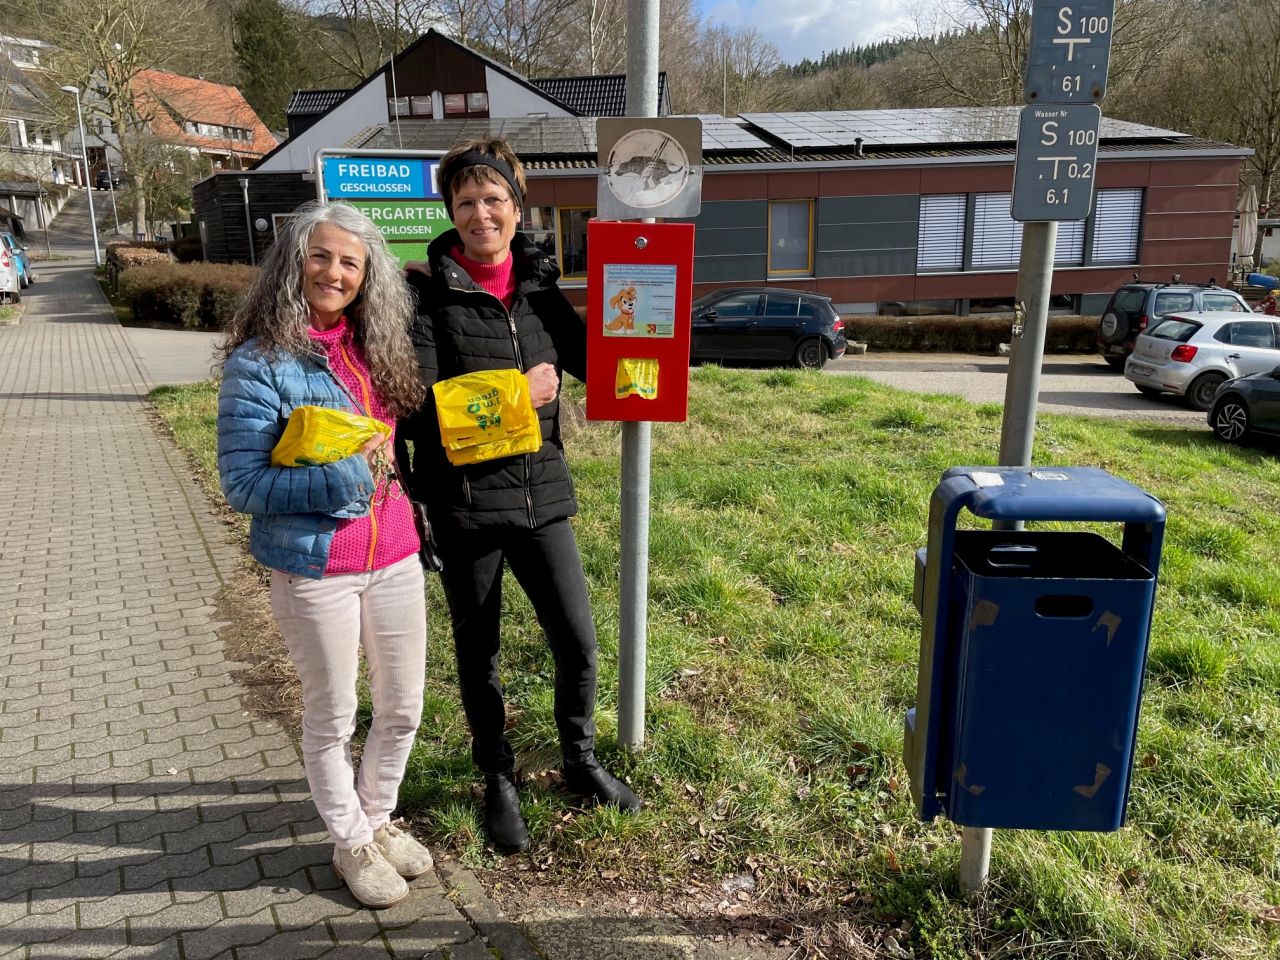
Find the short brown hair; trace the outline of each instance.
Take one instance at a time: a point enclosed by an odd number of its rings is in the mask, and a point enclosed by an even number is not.
[[[439,169],[442,173],[454,165],[461,156],[472,151],[483,153],[507,164],[513,172],[520,195],[511,197],[515,205],[523,209],[523,199],[527,189],[523,166],[507,141],[501,138],[460,141],[441,158]],[[477,164],[463,167],[450,174],[447,179],[442,177],[439,187],[447,209],[452,218],[452,198],[454,190],[468,183],[492,183],[502,186],[510,192],[510,188],[503,176],[493,168]]]

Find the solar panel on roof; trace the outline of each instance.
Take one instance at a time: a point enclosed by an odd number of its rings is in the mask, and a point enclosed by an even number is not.
[[[1019,108],[1010,106],[979,108],[846,111],[742,114],[743,120],[792,147],[849,147],[861,141],[864,146],[909,146],[968,143],[1010,143],[1016,140]],[[1180,136],[1175,132],[1128,122],[1104,119],[1101,135],[1113,139],[1149,139]]]
[[[702,121],[702,142],[704,151],[725,150],[758,149],[768,148],[772,145],[749,130],[739,121],[717,115],[705,115],[698,118]]]

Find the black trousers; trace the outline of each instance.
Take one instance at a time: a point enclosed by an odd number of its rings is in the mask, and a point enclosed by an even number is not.
[[[499,670],[501,596],[504,560],[527,595],[545,633],[555,664],[554,711],[563,757],[570,763],[593,751],[597,642],[581,559],[569,520],[561,520],[537,529],[498,528],[491,530],[441,533],[439,548],[443,564],[442,581],[451,614],[462,701],[473,738],[472,757],[483,774],[511,773],[515,754],[504,736],[505,714]]]

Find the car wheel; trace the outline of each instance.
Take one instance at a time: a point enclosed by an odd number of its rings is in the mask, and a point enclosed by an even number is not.
[[[1208,411],[1213,402],[1217,389],[1227,379],[1222,373],[1210,372],[1201,375],[1191,382],[1185,395],[1187,402],[1195,409],[1201,411]]]
[[[1144,396],[1151,398],[1159,397],[1162,393],[1159,389],[1146,386],[1137,386],[1138,391]]]
[[[809,338],[800,342],[794,356],[794,362],[797,367],[804,369],[821,369],[827,361],[827,351],[821,340],[814,338]]]
[[[25,273],[19,277],[19,284],[21,289],[26,289],[30,285],[30,281]]]
[[[1108,366],[1117,371],[1123,371],[1127,358],[1108,356],[1104,358]]]
[[[1238,396],[1229,395],[1215,405],[1209,419],[1212,430],[1219,439],[1229,443],[1242,443],[1249,431],[1249,414],[1243,402]]]

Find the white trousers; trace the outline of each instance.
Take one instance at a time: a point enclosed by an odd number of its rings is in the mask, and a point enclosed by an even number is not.
[[[422,713],[426,648],[426,620],[423,573],[416,554],[389,567],[369,573],[340,574],[315,580],[272,571],[271,608],[298,673],[303,693],[302,749],[305,769],[315,805],[336,845],[346,850],[372,842],[373,832],[390,820]],[[356,725],[359,646],[364,646],[368,667],[373,716],[356,777],[349,744]]]

